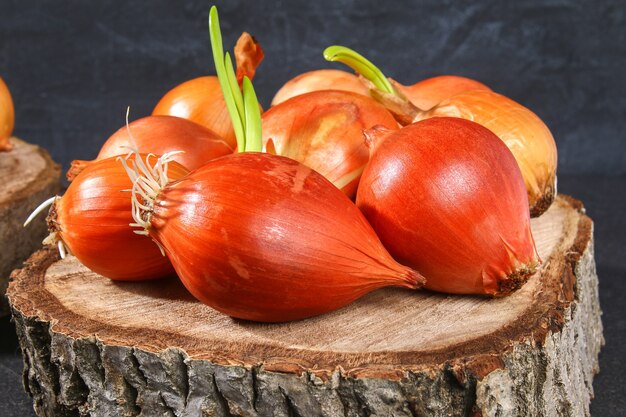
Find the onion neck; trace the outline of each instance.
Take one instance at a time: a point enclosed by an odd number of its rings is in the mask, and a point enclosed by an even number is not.
[[[252,83],[247,75],[243,75],[241,82],[242,89],[240,89],[236,74],[229,53],[224,53],[219,18],[216,6],[212,6],[209,15],[209,31],[211,42],[213,58],[218,79],[235,132],[239,152],[262,152],[261,117],[260,107]]]
[[[384,105],[394,116],[399,123],[403,125],[407,125],[424,118],[426,112],[413,104],[408,99],[399,89],[395,87],[393,82],[384,75],[383,72],[370,61],[357,52],[349,48],[337,45],[333,45],[324,50],[324,57],[327,61],[334,62],[340,62],[352,68],[361,78],[368,88],[372,98]]]
[[[28,226],[39,214],[49,207],[50,207],[46,219],[47,227],[50,234],[43,240],[42,244],[57,246],[61,258],[64,259],[66,255],[71,253],[65,242],[61,239],[58,217],[58,211],[57,204],[59,204],[61,200],[61,196],[54,196],[41,203],[29,216],[23,224],[24,227]]]

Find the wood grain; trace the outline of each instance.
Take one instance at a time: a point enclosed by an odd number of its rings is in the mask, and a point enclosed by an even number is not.
[[[0,152],[0,249],[0,306],[0,315],[7,314],[9,310],[4,295],[10,273],[14,268],[20,266],[22,262],[39,247],[47,229],[43,218],[36,219],[27,230],[21,226],[30,212],[46,199],[58,193],[60,186],[60,167],[52,160],[47,152],[41,148],[27,143],[16,138],[11,138],[10,142],[14,148],[9,152]]]
[[[343,309],[317,318],[282,324],[261,324],[231,319],[195,301],[175,278],[155,282],[117,283],[90,272],[71,257],[60,262],[52,251],[40,251],[30,260],[30,266],[16,274],[9,292],[25,355],[28,386],[43,416],[50,410],[102,407],[106,412],[125,410],[126,415],[150,415],[168,408],[174,415],[191,415],[204,407],[215,415],[347,415],[498,415],[588,415],[591,383],[602,338],[592,247],[592,224],[577,201],[561,196],[548,212],[531,223],[543,267],[523,288],[507,298],[493,299],[391,289],[377,291]],[[557,410],[544,398],[546,394],[567,403],[577,414]],[[58,381],[74,381],[73,388],[54,388]],[[133,407],[119,406],[120,395],[133,403]],[[41,358],[40,349],[49,349],[51,358]],[[156,389],[164,398],[155,399]],[[564,367],[573,360],[579,365]],[[196,394],[198,403],[189,402]],[[140,372],[144,377],[133,382]],[[41,339],[31,337],[48,333]]]

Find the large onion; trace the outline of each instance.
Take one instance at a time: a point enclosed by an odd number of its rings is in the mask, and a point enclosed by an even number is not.
[[[361,180],[357,196],[357,204],[376,231],[384,245],[397,260],[418,270],[427,278],[426,287],[437,291],[466,294],[505,295],[520,287],[537,268],[538,258],[530,228],[527,197],[521,173],[511,152],[492,132],[476,123],[457,118],[431,118],[389,133],[376,147]]]

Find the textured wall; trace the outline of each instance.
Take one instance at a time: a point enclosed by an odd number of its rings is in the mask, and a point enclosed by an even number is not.
[[[405,1],[354,0],[282,1],[218,0],[226,46],[231,48],[242,29],[255,34],[266,49],[266,58],[254,83],[266,107],[276,89],[289,78],[305,70],[331,66],[321,58],[321,51],[331,43],[345,44],[365,53],[390,76],[408,84],[435,74],[451,73],[474,77],[534,110],[550,126],[559,146],[560,173],[626,174],[626,81],[626,6],[623,1],[480,1],[474,2],[443,0]],[[133,119],[148,114],[160,96],[173,86],[189,78],[213,72],[206,24],[210,2],[148,1],[42,1],[0,0],[0,73],[13,91],[17,113],[16,134],[31,142],[42,144],[66,167],[73,158],[92,158],[107,136],[122,125],[126,106],[131,104]]]

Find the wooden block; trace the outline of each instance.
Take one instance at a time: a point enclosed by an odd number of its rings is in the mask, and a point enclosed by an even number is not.
[[[24,229],[22,225],[30,213],[43,201],[59,192],[60,186],[60,166],[56,164],[45,150],[35,145],[31,145],[16,138],[11,138],[10,143],[14,146],[10,152],[0,152],[0,315],[8,314],[8,305],[4,296],[8,283],[9,276],[12,270],[22,265],[23,261],[37,249],[41,247],[41,242],[47,234],[47,227],[43,216],[32,223],[29,228]]]
[[[25,361],[25,382],[39,415],[148,416],[428,416],[588,416],[593,376],[598,370],[598,353],[603,342],[593,248],[592,223],[577,200],[561,196],[544,215],[531,223],[544,266],[514,295],[498,299],[447,295],[396,289],[380,290],[336,312],[311,319],[281,324],[261,324],[231,319],[194,300],[175,278],[153,282],[117,283],[94,274],[71,257],[61,261],[53,250],[42,250],[31,257],[26,268],[15,272],[8,292]]]

